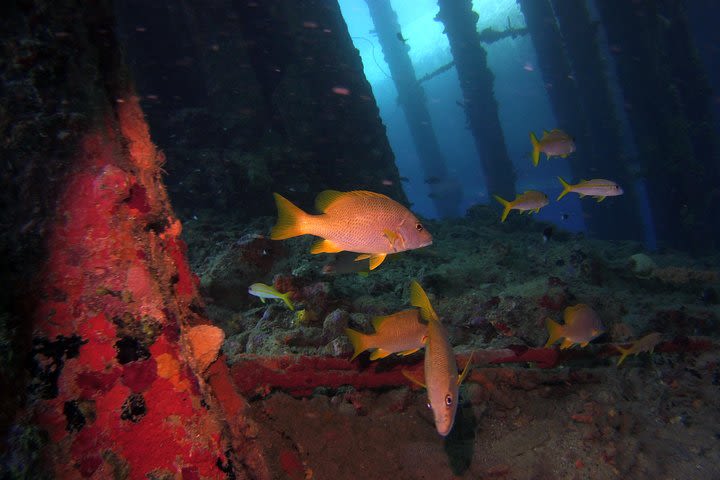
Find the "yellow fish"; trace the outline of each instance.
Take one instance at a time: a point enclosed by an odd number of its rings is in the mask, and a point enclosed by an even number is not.
[[[266,298],[274,298],[281,299],[287,306],[291,310],[295,310],[294,306],[289,298],[290,292],[284,294],[280,292],[272,286],[261,283],[253,283],[248,289],[249,294],[259,297],[264,304]]]
[[[655,347],[661,340],[661,333],[653,332],[632,343],[632,345],[628,348],[624,348],[617,346],[614,347],[622,354],[617,363],[617,367],[623,362],[628,355],[634,354],[636,355],[642,352],[653,352]]]
[[[562,177],[557,177],[563,186],[563,190],[556,200],[559,200],[568,193],[573,192],[578,193],[580,197],[591,196],[599,202],[603,201],[608,196],[618,196],[624,193],[623,189],[616,183],[610,180],[602,179],[582,180],[578,183],[574,185],[569,184]]]
[[[371,320],[376,333],[368,335],[348,328],[345,331],[354,348],[354,353],[351,359],[352,360],[365,350],[376,349],[370,356],[370,361],[382,358],[394,353],[398,353],[404,356],[412,354],[423,347],[427,332],[427,325],[420,322],[420,316],[417,309],[409,309],[391,315],[375,317]]]
[[[541,192],[533,190],[530,190],[518,195],[513,201],[508,201],[497,195],[493,197],[504,206],[504,210],[501,217],[501,222],[505,221],[508,215],[511,210],[517,210],[521,213],[528,211],[538,213],[540,209],[548,204],[549,202],[547,195]]]
[[[419,308],[421,317],[428,322],[424,364],[425,385],[408,376],[410,380],[427,388],[429,403],[433,413],[436,429],[440,435],[446,436],[452,429],[459,399],[459,386],[468,374],[472,359],[469,360],[459,377],[454,352],[449,342],[447,332],[441,323],[422,287],[415,280],[411,284],[411,304]]]
[[[307,234],[323,237],[311,247],[311,253],[336,253],[342,251],[361,253],[355,260],[370,259],[369,269],[373,270],[383,262],[387,254],[419,248],[432,244],[432,236],[409,210],[399,203],[384,195],[367,191],[342,192],[327,190],[320,193],[316,199],[315,206],[323,214],[317,215],[307,214],[279,194],[274,194],[278,212],[278,220],[271,232],[271,239],[279,240]]]
[[[563,341],[559,349],[567,349],[578,343],[582,347],[587,346],[589,342],[604,333],[605,329],[597,313],[588,306],[584,304],[578,304],[567,308],[564,311],[564,325],[559,324],[550,319],[546,319],[546,324],[549,334],[549,338],[545,345],[546,349],[562,338]]]
[[[533,149],[532,154],[532,158],[534,166],[538,167],[541,152],[545,153],[548,160],[553,156],[558,156],[565,158],[575,151],[575,144],[573,138],[562,130],[554,129],[549,132],[545,130],[539,141],[533,132],[529,134]]]

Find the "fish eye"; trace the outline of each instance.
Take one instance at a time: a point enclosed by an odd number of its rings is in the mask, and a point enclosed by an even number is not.
[[[453,403],[453,399],[451,395],[447,395],[445,398],[445,402],[447,406],[451,406]]]
[[[415,226],[416,230],[418,231],[422,231],[424,228],[422,224],[418,223]]]

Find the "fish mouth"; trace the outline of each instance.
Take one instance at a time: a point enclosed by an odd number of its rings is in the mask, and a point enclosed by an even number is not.
[[[433,241],[431,240],[428,241],[420,244],[418,248],[420,248],[428,246],[433,244]]]

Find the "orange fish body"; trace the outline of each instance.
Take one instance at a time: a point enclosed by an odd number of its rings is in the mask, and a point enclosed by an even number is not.
[[[545,345],[545,349],[549,347],[559,340],[563,339],[560,349],[566,349],[578,344],[582,347],[587,346],[589,342],[604,333],[605,329],[597,313],[588,306],[584,304],[578,304],[578,305],[567,307],[564,312],[564,325],[559,324],[550,319],[546,319],[546,324],[549,334],[549,338]]]
[[[534,133],[530,131],[530,139],[533,147],[532,156],[534,166],[539,165],[540,153],[545,153],[548,160],[553,156],[558,156],[565,158],[575,151],[575,144],[573,138],[564,131],[558,129],[554,129],[549,132],[544,130],[540,140],[538,140]]]
[[[504,208],[501,218],[501,222],[505,221],[508,215],[511,210],[517,210],[522,213],[528,211],[538,213],[540,209],[548,204],[549,202],[547,195],[542,192],[533,190],[529,190],[521,194],[517,195],[513,201],[508,201],[497,195],[493,196]]]
[[[643,352],[653,352],[655,347],[661,340],[661,333],[653,332],[632,343],[631,347],[623,348],[618,346],[614,347],[622,354],[617,363],[618,366],[624,361],[627,356],[632,354],[636,355]]]
[[[346,251],[361,253],[357,260],[370,258],[370,270],[376,268],[389,254],[423,247],[432,244],[432,237],[415,216],[406,207],[384,195],[366,191],[341,192],[329,190],[320,193],[316,200],[316,208],[323,214],[309,215],[278,194],[274,194],[279,214],[277,223],[271,231],[271,238],[278,240],[307,234],[323,237],[310,248],[312,254]]]
[[[367,335],[349,328],[345,331],[354,348],[354,354],[351,360],[358,356],[361,352],[371,349],[376,349],[370,356],[370,361],[382,358],[394,353],[398,353],[405,356],[413,353],[423,347],[427,334],[427,325],[420,322],[420,316],[417,309],[409,309],[388,316],[376,317],[372,320],[375,333]]]

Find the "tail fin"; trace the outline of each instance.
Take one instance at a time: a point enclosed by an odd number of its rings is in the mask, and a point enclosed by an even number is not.
[[[413,279],[410,286],[411,291],[410,302],[413,306],[420,308],[420,313],[422,318],[427,321],[435,320],[439,322],[439,318],[433,308],[426,294],[420,285]]]
[[[280,240],[298,236],[306,233],[302,227],[302,220],[308,215],[281,195],[274,193],[275,200],[278,211],[278,219],[276,224],[271,230],[271,239],[276,240]]]
[[[290,310],[294,311],[296,309],[295,308],[289,297],[291,292],[287,292],[287,293],[280,295],[280,297],[284,302]]]
[[[561,325],[549,318],[546,318],[546,327],[549,333],[549,337],[544,347],[547,348],[554,344],[558,340],[563,337],[563,329]]]
[[[619,366],[631,352],[631,349],[627,349],[620,347],[616,346],[615,348],[621,353],[621,355],[616,365]]]
[[[501,217],[501,222],[504,222],[512,208],[511,202],[508,201],[497,195],[494,195],[494,197],[504,208],[504,210]]]
[[[346,327],[345,332],[352,345],[354,349],[354,353],[352,357],[351,356],[351,361],[356,358],[359,354],[368,349],[368,336],[362,333]]]
[[[530,132],[529,136],[531,141],[533,150],[532,151],[532,158],[533,164],[536,168],[538,166],[540,157],[540,145],[538,140],[534,133]]]
[[[572,185],[568,184],[563,178],[558,176],[559,177],[557,177],[562,185],[564,190],[561,193],[557,198],[557,200],[559,200],[568,193],[572,192],[571,191]]]

